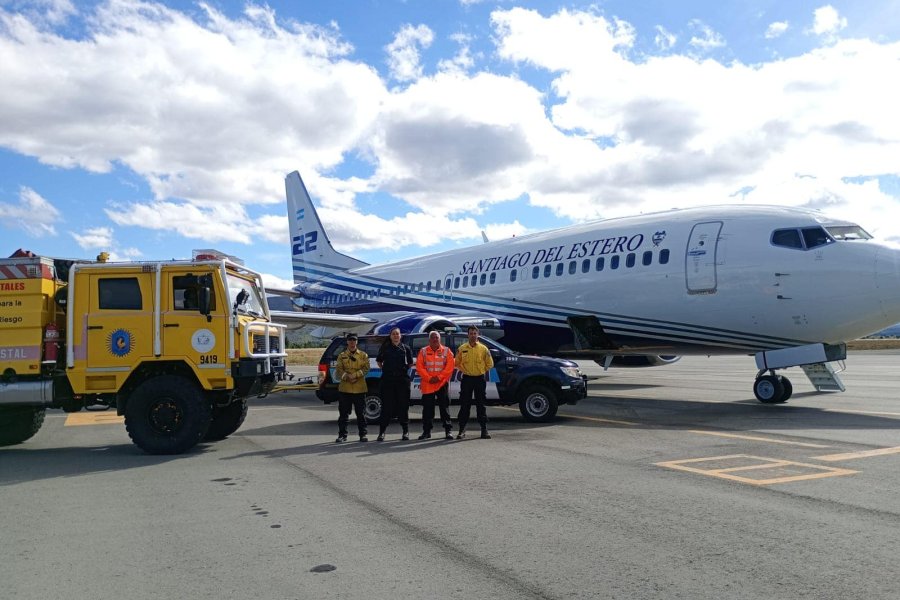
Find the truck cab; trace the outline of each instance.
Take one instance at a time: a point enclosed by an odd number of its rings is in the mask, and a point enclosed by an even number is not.
[[[133,441],[148,453],[164,454],[184,452],[201,440],[220,440],[238,429],[247,413],[247,397],[269,393],[284,368],[284,327],[271,322],[260,275],[227,257],[204,255],[195,260],[127,263],[79,262],[68,265],[66,281],[51,269],[38,270],[42,283],[25,283],[21,290],[10,290],[0,302],[18,306],[22,319],[8,318],[0,322],[4,335],[0,347],[0,428],[1,443],[15,443],[35,433],[19,423],[11,425],[8,416],[41,413],[47,406],[79,411],[84,405],[108,405],[125,417],[126,428]],[[39,343],[48,330],[58,330],[63,351],[54,353]],[[35,359],[27,364],[15,358],[21,353]],[[7,347],[7,339],[29,342]]]
[[[586,396],[586,379],[575,362],[556,358],[522,355],[489,338],[480,336],[479,341],[489,348],[495,366],[489,371],[486,392],[486,405],[491,406],[518,405],[521,413],[526,420],[533,422],[547,422],[554,418],[560,404],[574,404]],[[382,344],[389,343],[389,335],[364,335],[358,337],[358,347],[369,355],[370,369],[367,379],[368,389],[365,401],[366,420],[374,422],[380,418],[382,406],[380,394],[380,371],[374,361]],[[335,375],[336,357],[347,347],[344,337],[335,337],[328,346],[319,362],[319,388],[316,396],[327,404],[338,400],[338,382]],[[402,334],[401,341],[410,347],[415,358],[421,349],[428,345],[428,333]],[[441,343],[456,353],[458,347],[468,342],[466,332],[441,332]],[[411,384],[410,405],[421,405],[420,380],[413,367],[410,373]],[[449,389],[451,404],[458,404],[461,376],[459,370],[454,370]]]

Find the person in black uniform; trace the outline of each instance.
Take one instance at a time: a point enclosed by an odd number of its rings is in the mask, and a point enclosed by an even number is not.
[[[401,333],[399,327],[394,327],[390,333],[390,340],[382,345],[376,359],[377,364],[382,371],[381,382],[381,388],[382,410],[380,422],[380,429],[377,441],[384,441],[386,429],[392,418],[396,417],[402,426],[402,440],[409,440],[409,428],[410,369],[415,363],[410,348],[401,342]]]

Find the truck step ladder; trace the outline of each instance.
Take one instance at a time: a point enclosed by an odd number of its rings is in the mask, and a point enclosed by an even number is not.
[[[804,365],[800,365],[812,384],[818,392],[827,391],[845,391],[845,387],[837,374],[844,370],[843,361],[839,361],[839,368],[836,369],[833,362],[817,363]]]

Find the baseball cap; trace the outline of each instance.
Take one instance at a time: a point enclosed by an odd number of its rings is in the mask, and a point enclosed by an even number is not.
[[[353,333],[349,333],[346,337],[346,341],[355,340],[355,341],[358,340],[358,336],[357,335]]]

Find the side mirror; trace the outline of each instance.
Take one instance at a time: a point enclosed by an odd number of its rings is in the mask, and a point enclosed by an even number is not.
[[[54,296],[54,300],[58,307],[65,309],[67,305],[68,297],[68,287],[69,286],[65,285],[58,289]]]
[[[210,308],[211,300],[210,287],[199,287],[198,294],[199,312],[207,317],[208,322],[212,321]]]

